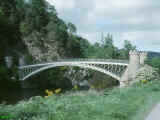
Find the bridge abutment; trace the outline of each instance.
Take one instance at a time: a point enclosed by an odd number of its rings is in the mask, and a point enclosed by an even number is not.
[[[120,82],[120,86],[125,86],[129,84],[134,81],[135,77],[136,77],[136,73],[141,66],[142,64],[143,66],[145,59],[146,61],[147,55],[147,53],[145,52],[131,51],[129,53],[129,64],[126,70],[122,76]]]

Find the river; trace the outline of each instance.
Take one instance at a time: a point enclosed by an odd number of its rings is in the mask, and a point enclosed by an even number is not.
[[[18,101],[26,99],[24,100],[26,100],[30,98],[30,97],[37,96],[45,96],[45,94],[44,90],[40,89],[33,89],[29,88],[29,89],[24,88],[26,89],[20,88],[22,89],[18,89],[14,88],[16,89],[4,89],[0,90],[0,104],[1,104],[5,101],[6,104],[16,104]]]

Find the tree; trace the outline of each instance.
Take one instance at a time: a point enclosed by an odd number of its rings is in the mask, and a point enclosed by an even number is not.
[[[158,69],[158,73],[160,74],[160,58],[156,57],[155,58],[149,59],[148,58],[145,62],[149,65],[153,67]]]
[[[117,57],[118,49],[114,46],[113,42],[113,38],[111,34],[107,34],[107,36],[105,37],[102,36],[102,39],[100,43],[95,42],[97,43],[94,44],[92,46],[91,44],[87,46],[89,47],[85,50],[86,57],[91,58],[96,58],[100,59],[98,58],[107,59],[112,59],[112,58],[116,59]]]
[[[132,45],[130,41],[126,40],[124,42],[124,48],[128,51],[132,50],[136,50],[136,46]]]
[[[70,34],[76,33],[77,30],[76,29],[75,25],[70,22],[66,25],[68,26],[68,30]]]
[[[21,41],[19,31],[17,28],[17,24],[13,24],[15,23],[11,20],[10,21],[10,17],[8,13],[6,16],[6,12],[4,12],[5,10],[4,9],[3,6],[1,7],[0,8],[3,8],[3,9],[1,9],[0,16],[0,40],[1,40],[0,43],[0,58],[2,58],[8,54],[9,50],[9,48],[11,48],[16,45],[17,45],[18,42]]]
[[[118,56],[117,54],[118,59],[127,59],[127,56],[126,51],[123,47],[122,49],[118,50]]]
[[[27,5],[25,12],[26,10],[25,15],[26,15],[25,18],[26,18],[25,20],[32,29],[30,30],[37,30],[39,32],[47,25],[49,21],[49,17],[47,9],[48,9],[47,2],[44,0],[30,0],[30,2],[26,3],[26,7]]]
[[[136,46],[132,45],[130,41],[126,40],[124,42],[124,48],[127,60],[128,58],[129,60],[129,51],[134,50],[136,50]]]
[[[112,35],[108,33],[106,37],[105,36],[103,40],[102,38],[102,45],[101,43],[102,47],[107,48],[115,46],[113,44],[113,39]]]
[[[104,51],[106,55],[107,54],[106,56],[105,54],[106,58],[115,58],[116,56],[116,52],[117,48],[115,47],[113,43],[113,39],[112,35],[108,33],[106,37],[104,37],[104,41],[102,38],[102,45],[101,45],[103,49],[103,53]]]

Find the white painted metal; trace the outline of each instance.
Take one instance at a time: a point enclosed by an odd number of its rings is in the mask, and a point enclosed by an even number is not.
[[[18,68],[23,71],[24,69],[24,71],[25,73],[22,72],[22,75],[19,76],[24,76],[20,79],[24,80],[35,74],[48,69],[60,66],[77,66],[83,68],[87,68],[95,70],[103,73],[113,77],[114,78],[118,80],[120,80],[120,77],[114,73],[110,72],[113,70],[109,70],[112,69],[110,68],[112,66],[113,67],[112,65],[117,66],[124,67],[128,66],[128,62],[121,60],[107,60],[97,59],[99,60],[95,59],[75,59],[78,61],[72,60],[74,61],[68,60],[69,61],[59,60],[54,62],[46,63],[37,64],[33,65],[21,66]],[[104,65],[108,65],[108,67],[109,69],[106,69],[102,67],[101,69],[101,65],[104,66]],[[100,65],[100,66],[97,67],[96,65]],[[29,72],[26,72],[25,71],[28,71],[29,68]],[[25,74],[26,73],[28,74]]]
[[[53,63],[52,65],[48,65],[39,69],[34,71],[31,73],[30,73],[21,80],[24,80],[35,74],[48,69],[60,66],[77,66],[83,68],[88,68],[101,72],[113,77],[114,78],[118,80],[120,80],[120,77],[117,76],[112,73],[107,71],[104,69],[93,66],[88,65],[84,64],[80,64],[74,63],[70,64],[72,63],[67,64],[65,63],[61,64],[63,63]]]
[[[96,62],[90,61],[92,62],[88,61],[77,61],[79,62],[74,61],[72,62],[53,62],[40,64],[30,65],[24,66],[20,66],[19,69],[28,68],[33,67],[44,66],[48,65],[46,66],[50,65],[55,64],[73,64],[71,63],[78,64],[99,64],[110,65],[108,64],[113,65],[117,65],[128,66],[128,63],[119,63],[105,62],[98,62],[94,61]]]

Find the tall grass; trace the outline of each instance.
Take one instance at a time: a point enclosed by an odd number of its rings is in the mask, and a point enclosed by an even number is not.
[[[52,95],[47,98],[37,97],[35,97],[27,101],[22,101],[15,105],[0,105],[0,115],[2,114],[9,115],[13,116],[13,120],[69,120],[143,120],[146,116],[154,104],[155,105],[159,100],[160,102],[160,82],[158,81],[154,81],[144,85],[140,84],[135,84],[129,87],[123,88],[116,88],[110,91],[106,92],[87,91],[70,93],[63,94],[59,96]]]

